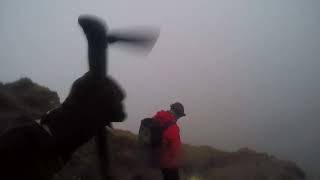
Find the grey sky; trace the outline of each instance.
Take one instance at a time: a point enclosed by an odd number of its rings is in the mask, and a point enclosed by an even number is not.
[[[66,98],[71,82],[87,70],[86,49],[86,42],[81,30],[77,24],[77,17],[81,14],[91,13],[104,18],[111,28],[117,28],[141,25],[153,25],[161,28],[160,38],[149,57],[138,56],[117,47],[112,47],[110,57],[110,72],[123,86],[127,93],[126,105],[128,114],[127,121],[115,126],[137,132],[140,119],[152,115],[160,109],[165,109],[174,101],[181,101],[186,107],[187,117],[180,121],[183,142],[195,144],[207,144],[226,150],[235,150],[241,147],[247,147],[276,155],[281,158],[293,160],[314,174],[320,164],[319,120],[320,116],[320,84],[318,78],[320,74],[320,33],[319,13],[320,1],[312,0],[305,1],[293,0],[226,0],[222,1],[210,0],[160,0],[152,1],[148,0],[132,1],[128,0],[96,1],[49,1],[31,0],[27,1],[1,0],[0,5],[0,81],[9,82],[26,75],[38,83],[57,91],[62,99]]]

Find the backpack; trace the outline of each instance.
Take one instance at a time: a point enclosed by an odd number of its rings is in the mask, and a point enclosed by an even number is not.
[[[139,127],[138,141],[139,141],[141,145],[150,147],[151,148],[156,148],[161,147],[162,143],[162,135],[164,131],[172,125],[175,124],[175,121],[170,121],[161,126],[159,121],[157,121],[152,118],[146,118],[142,120],[141,119],[140,129]]]
[[[142,120],[141,119],[140,129],[139,127],[138,141],[140,149],[140,158],[147,162],[148,166],[154,168],[159,168],[160,166],[160,148],[162,144],[162,136],[164,131],[172,125],[176,123],[175,121],[170,121],[164,124],[164,126],[161,126],[159,121],[157,121],[152,118],[146,118]]]

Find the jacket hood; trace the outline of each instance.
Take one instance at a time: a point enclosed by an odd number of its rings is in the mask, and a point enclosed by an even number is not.
[[[171,121],[176,120],[176,117],[174,115],[167,111],[162,110],[158,112],[157,112],[155,116],[153,118],[159,121],[161,125],[162,125],[167,122]]]

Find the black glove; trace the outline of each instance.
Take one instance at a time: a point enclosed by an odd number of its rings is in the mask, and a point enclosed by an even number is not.
[[[69,95],[60,107],[50,112],[42,118],[42,123],[48,126],[57,144],[58,150],[65,160],[81,145],[87,141],[96,134],[99,129],[107,125],[111,122],[120,122],[124,120],[126,116],[124,110],[122,102],[124,100],[125,96],[119,85],[109,77],[104,78],[101,82],[94,78],[90,72],[76,80],[73,84]]]
[[[94,117],[98,118],[95,123],[100,124],[98,126],[105,125],[109,122],[119,122],[124,121],[125,115],[122,103],[125,97],[123,90],[120,87],[111,77],[107,77],[102,80],[102,82],[98,80],[89,72],[83,76],[76,80],[73,84],[69,95],[63,103],[63,107],[67,109],[75,109],[79,110],[86,111],[85,113],[90,115],[90,117]]]

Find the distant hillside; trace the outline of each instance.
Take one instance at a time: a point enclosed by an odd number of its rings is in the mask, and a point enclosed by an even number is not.
[[[215,149],[208,146],[201,146],[183,145],[183,158],[181,172],[183,179],[204,180],[301,180],[305,178],[305,173],[296,165],[292,162],[280,160],[274,157],[264,153],[259,153],[247,148],[240,149],[236,152],[227,152]],[[37,85],[27,78],[23,78],[15,82],[4,84],[0,83],[0,133],[11,124],[18,123],[13,121],[17,117],[23,115],[34,119],[39,117],[48,110],[60,104],[58,95],[47,88]],[[118,130],[113,130],[110,139],[111,145],[111,164],[114,180],[130,180],[135,176],[147,180],[161,180],[161,175],[159,170],[150,168],[141,158],[136,135],[128,131]],[[99,180],[98,176],[93,142],[90,141],[78,150],[74,155],[72,159],[61,172],[56,175],[55,180]]]

